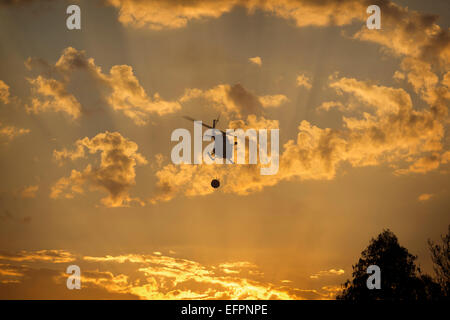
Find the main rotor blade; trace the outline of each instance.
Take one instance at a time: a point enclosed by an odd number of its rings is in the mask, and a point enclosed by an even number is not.
[[[197,120],[187,116],[184,116],[182,117],[186,119],[194,122],[196,121],[200,121],[201,120]],[[202,122],[202,125],[205,127],[212,129],[214,129],[213,127],[206,124]]]
[[[222,134],[222,135],[235,136],[233,135],[225,132],[225,131],[215,128],[213,128],[213,129],[221,132]]]
[[[208,128],[213,129],[220,131],[223,135],[234,136],[234,135],[226,133],[226,132],[208,125],[202,122],[202,124],[203,126]],[[183,118],[194,122],[200,120],[197,120],[188,116],[183,116]]]

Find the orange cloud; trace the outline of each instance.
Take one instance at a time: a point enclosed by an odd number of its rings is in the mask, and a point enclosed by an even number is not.
[[[316,109],[319,110],[329,111],[334,108],[335,108],[342,111],[343,110],[345,109],[344,105],[340,102],[336,101],[327,101],[327,102],[320,103],[322,104]]]
[[[422,202],[424,202],[429,200],[434,196],[433,194],[425,193],[420,195],[419,194],[418,200]]]
[[[14,126],[9,125],[5,126],[4,127],[0,121],[0,138],[3,138],[6,142],[10,142],[11,141],[15,138],[29,133],[31,131],[28,129],[18,128]]]
[[[312,88],[311,81],[306,75],[302,74],[300,75],[298,75],[296,79],[297,86],[301,87],[302,86],[306,88],[306,89],[310,89]]]
[[[108,4],[119,9],[119,21],[126,26],[131,26],[137,28],[147,28],[155,30],[160,30],[165,28],[172,29],[185,27],[190,20],[199,20],[207,18],[218,18],[223,14],[230,11],[238,1],[230,0],[206,1],[182,2],[154,1],[114,0],[107,0]]]
[[[89,183],[92,188],[106,191],[109,195],[101,200],[102,204],[108,207],[113,207],[126,206],[133,202],[141,203],[140,199],[130,197],[129,190],[135,183],[135,169],[136,165],[142,165],[148,162],[141,154],[137,152],[138,147],[136,143],[125,138],[118,132],[108,132],[98,134],[91,139],[86,137],[75,142],[76,148],[73,150],[64,149],[60,151],[54,150],[54,158],[60,163],[66,159],[73,160],[86,157],[85,148],[92,154],[101,151],[101,160],[100,165],[96,167],[90,164],[87,165],[83,171],[72,170],[71,175],[58,180],[52,188],[50,197],[55,199],[60,197],[73,198],[75,194],[80,194],[84,192],[83,184]]]
[[[140,84],[134,75],[131,66],[121,65],[123,66],[114,66],[111,68],[109,76],[102,76],[112,89],[112,93],[107,99],[108,102],[113,109],[122,111],[125,115],[134,120],[136,124],[143,125],[147,122],[146,118],[149,113],[155,113],[159,115],[162,115],[174,112],[182,108],[178,102],[171,102],[161,99],[158,93],[154,94],[153,99],[149,98]]]
[[[156,93],[150,98],[135,76],[132,67],[127,65],[115,65],[111,67],[109,74],[103,73],[100,67],[96,65],[94,59],[87,57],[85,51],[67,47],[53,67],[36,58],[28,58],[25,65],[30,69],[36,66],[42,66],[50,72],[61,76],[63,80],[47,79],[40,75],[35,79],[28,79],[33,87],[33,92],[35,96],[27,109],[35,113],[43,111],[64,111],[74,119],[79,118],[82,108],[75,96],[67,92],[66,87],[70,83],[73,72],[78,71],[85,71],[96,81],[100,84],[101,89],[98,93],[112,109],[119,111],[139,125],[143,125],[147,123],[150,114],[162,115],[175,112],[181,108],[180,104],[176,101],[167,101],[163,99]],[[38,94],[44,97],[44,100],[37,98]]]
[[[425,173],[432,170],[436,169],[440,166],[441,160],[440,161],[441,157],[438,153],[433,153],[433,154],[422,157],[414,161],[414,163],[409,166],[408,169],[398,169],[396,172],[400,174],[409,173],[409,172],[420,173]]]
[[[28,112],[38,113],[48,111],[65,112],[73,119],[79,118],[81,111],[81,105],[75,97],[67,91],[66,84],[54,79],[47,79],[40,76],[34,79],[27,79],[32,86],[33,97],[30,105],[25,106]]]
[[[0,253],[0,260],[3,260],[17,262],[38,262],[63,263],[71,262],[75,260],[74,254],[64,250],[47,250],[29,251],[23,250],[19,252],[12,254],[4,252]]]
[[[24,273],[20,272],[18,269],[11,265],[7,264],[0,264],[0,280],[1,278],[6,277],[20,277],[24,276]],[[3,279],[1,280],[0,281],[0,283],[5,283]]]
[[[108,4],[119,9],[119,21],[124,25],[139,28],[147,28],[155,30],[182,28],[187,26],[189,21],[196,21],[221,17],[224,14],[229,12],[235,7],[239,6],[247,9],[250,14],[258,9],[282,18],[295,21],[297,27],[310,26],[344,25],[351,23],[354,19],[362,20],[366,17],[365,10],[368,5],[356,0],[336,1],[325,1],[319,2],[291,0],[264,1],[260,0],[253,1],[241,0],[213,0],[186,2],[177,2],[157,1],[145,2],[137,0],[108,0]]]
[[[161,255],[121,255],[123,256],[86,257],[82,259],[91,262],[127,263],[126,262],[139,264],[138,271],[145,276],[145,283],[138,282],[129,288],[125,283],[122,288],[126,288],[143,299],[301,299],[303,292],[310,292],[286,286],[278,286],[258,280],[247,278],[251,275],[247,269],[258,269],[255,265],[249,262],[228,262],[215,266],[206,266],[194,261]],[[316,298],[321,297],[320,292],[313,292]]]
[[[354,38],[366,41],[374,42],[382,45],[396,55],[403,55],[446,66],[450,64],[450,34],[448,29],[442,29],[435,23],[438,19],[437,15],[424,14],[401,7],[390,1],[386,1],[379,4],[382,14],[382,31],[376,30],[370,30],[364,27],[354,35]]]
[[[36,196],[37,191],[39,190],[39,186],[37,185],[31,185],[26,187],[21,191],[21,193],[20,194],[22,198],[35,198]]]
[[[8,104],[10,101],[10,96],[9,87],[4,81],[0,80],[0,101],[4,103],[4,104]]]
[[[276,94],[278,95],[270,95],[260,96],[259,98],[260,104],[261,102],[262,107],[266,108],[271,107],[278,107],[285,103],[289,101],[289,100],[286,96],[281,94]]]
[[[328,276],[335,275],[339,276],[344,274],[346,272],[342,269],[328,269],[330,270],[320,271],[317,273],[310,276],[311,279],[317,279],[324,276]]]
[[[331,287],[319,289],[299,289],[292,282],[282,281],[280,286],[267,280],[257,265],[248,261],[229,261],[214,265],[208,265],[187,259],[176,258],[162,254],[132,254],[96,256],[75,255],[64,250],[40,250],[38,251],[21,251],[17,253],[1,253],[0,259],[9,263],[0,265],[0,297],[23,298],[23,290],[29,293],[26,298],[35,299],[52,297],[62,299],[85,297],[86,294],[89,298],[104,299],[109,297],[151,299],[307,299],[328,299],[333,298]],[[65,272],[66,267],[60,265],[70,263],[81,266],[81,290],[66,290],[65,283],[68,276]],[[42,288],[43,281],[51,289],[51,295]],[[340,269],[334,272],[340,274]],[[29,281],[34,279],[42,281]]]
[[[287,102],[288,98],[282,94],[272,95],[258,96],[243,87],[242,85],[238,84],[232,86],[228,84],[222,84],[208,90],[192,89],[186,89],[184,95],[178,100],[182,103],[201,98],[211,103],[218,110],[227,114],[233,115],[238,118],[252,114],[261,114],[264,108],[274,107],[278,107],[282,104]]]
[[[258,56],[253,57],[249,58],[249,61],[254,64],[259,66],[260,68],[262,65],[262,59]]]

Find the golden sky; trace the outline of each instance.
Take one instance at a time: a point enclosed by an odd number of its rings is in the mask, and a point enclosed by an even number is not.
[[[237,299],[331,299],[351,273],[351,268],[370,239],[388,227],[413,254],[417,254],[423,271],[432,272],[426,239],[437,239],[449,225],[450,150],[448,105],[450,98],[450,5],[448,1],[276,0],[141,1],[137,0],[70,1],[7,0],[0,3],[0,298]],[[193,125],[181,117],[186,115],[210,123],[220,113],[219,128],[278,128],[280,132],[280,163],[277,175],[260,176],[260,165],[174,165],[171,161],[171,132],[179,127],[193,130]],[[82,290],[67,290],[65,269],[73,263],[81,267]],[[81,7],[81,30],[66,29],[66,6],[75,3]],[[366,8],[373,3],[381,7],[381,30],[368,30]],[[209,182],[216,177],[221,181],[220,189],[212,189]]]

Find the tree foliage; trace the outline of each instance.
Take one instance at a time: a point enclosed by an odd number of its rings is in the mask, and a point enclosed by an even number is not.
[[[372,239],[369,245],[361,254],[359,261],[353,267],[352,280],[347,280],[343,285],[343,290],[341,294],[336,299],[349,300],[433,300],[442,298],[440,286],[430,276],[422,274],[416,263],[417,256],[412,255],[406,248],[400,245],[397,238],[394,233],[387,229],[382,232],[376,239]],[[371,265],[376,265],[380,267],[381,273],[381,289],[375,289],[369,290],[366,283],[368,277],[367,268]],[[441,246],[437,250],[439,258],[441,251]],[[447,258],[447,269],[446,274],[448,277],[448,255]]]
[[[436,276],[436,280],[439,284],[442,289],[442,293],[446,299],[450,299],[450,224],[449,226],[447,235],[441,236],[442,244],[437,244],[430,240],[428,242],[434,269]]]

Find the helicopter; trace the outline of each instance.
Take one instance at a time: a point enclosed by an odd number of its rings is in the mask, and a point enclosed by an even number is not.
[[[234,136],[222,130],[215,128],[220,119],[220,113],[217,119],[213,119],[212,126],[202,122],[201,125],[209,129],[213,129],[216,135],[209,136],[216,142],[216,138],[218,131],[222,138],[222,146],[216,143],[211,153],[208,153],[208,155],[213,161],[217,158],[221,158],[230,163],[234,163],[232,159],[233,153],[226,151],[233,149],[237,142],[234,142]],[[220,181],[217,179],[213,179],[211,182],[211,186],[214,188],[218,188],[220,185]],[[189,120],[194,122],[198,121],[193,118],[188,116],[183,116],[184,119]],[[228,136],[233,136],[232,143],[228,137]],[[222,147],[222,150],[215,150]]]

